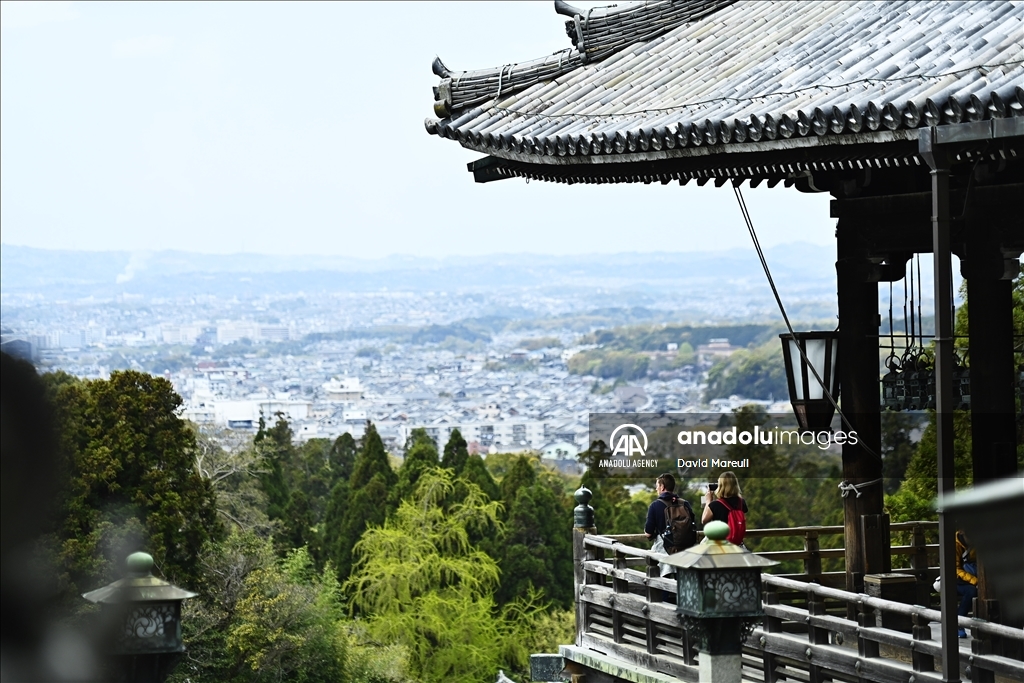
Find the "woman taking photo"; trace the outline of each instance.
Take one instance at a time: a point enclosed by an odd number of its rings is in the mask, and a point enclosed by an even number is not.
[[[730,533],[727,539],[732,543],[741,544],[745,533],[745,516],[748,511],[747,505],[742,496],[737,477],[732,471],[726,471],[720,475],[717,487],[713,491],[711,485],[704,498],[704,509],[702,515],[702,526],[712,521],[719,521],[727,523],[730,528]]]

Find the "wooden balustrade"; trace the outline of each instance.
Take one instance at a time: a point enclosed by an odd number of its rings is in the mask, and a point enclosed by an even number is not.
[[[931,622],[938,622],[941,614],[925,605],[911,605],[845,591],[827,584],[844,572],[822,572],[822,560],[843,557],[843,549],[820,548],[819,538],[844,531],[838,527],[748,530],[747,539],[790,536],[803,539],[804,549],[758,553],[769,558],[803,561],[803,573],[787,575],[762,574],[765,616],[744,647],[744,679],[775,681],[863,680],[898,683],[940,680],[941,644],[932,638]],[[658,558],[643,535],[600,536],[577,533],[576,544],[577,646],[601,653],[641,669],[696,681],[698,676],[697,644],[681,626],[675,610],[676,581],[659,576]],[[997,652],[1001,640],[1024,642],[1024,631],[961,616],[960,627],[971,629],[975,652],[960,648],[961,669],[970,668],[969,680],[992,681],[996,676],[1024,681],[1024,663]],[[910,557],[906,571],[930,582],[937,570],[928,560],[936,555],[935,544],[925,544],[926,532],[937,525],[931,521],[891,525],[891,531],[909,532],[912,543],[891,548],[893,557]],[[905,633],[892,627],[899,620],[906,624]]]
[[[820,584],[837,588],[845,586],[845,570],[823,571],[822,560],[837,560],[841,566],[845,558],[845,548],[820,548],[821,537],[840,536],[844,533],[844,526],[808,526],[804,527],[760,529],[747,529],[746,536],[747,545],[754,546],[759,539],[770,538],[790,538],[803,541],[803,548],[796,550],[756,551],[760,556],[777,561],[802,561],[803,572],[782,574],[782,576],[799,580],[812,580]],[[911,536],[911,544],[892,546],[889,551],[893,559],[893,571],[914,574],[923,587],[929,587],[938,574],[938,543],[926,543],[926,531],[937,532],[938,523],[931,521],[916,521],[889,524],[890,533],[905,532]],[[650,547],[650,541],[642,533],[604,536],[620,543],[637,547]],[[921,591],[919,597],[927,599],[928,591]],[[698,539],[702,540],[704,532],[698,532]]]

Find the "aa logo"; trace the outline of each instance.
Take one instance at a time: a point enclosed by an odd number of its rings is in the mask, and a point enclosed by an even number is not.
[[[624,424],[617,427],[611,434],[609,443],[614,445],[614,449],[612,453],[613,457],[617,455],[623,455],[627,457],[644,456],[648,446],[648,439],[646,434],[643,429],[636,425],[632,424]],[[616,435],[619,435],[617,442]],[[642,437],[642,446],[640,439]]]

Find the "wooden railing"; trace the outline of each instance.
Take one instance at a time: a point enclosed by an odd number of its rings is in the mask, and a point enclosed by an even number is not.
[[[942,657],[941,644],[932,638],[931,622],[940,622],[939,611],[766,574],[762,574],[765,618],[761,626],[748,638],[745,650],[745,677],[772,682],[795,678],[809,681],[842,678],[888,681],[943,680],[935,665]],[[971,630],[975,652],[963,648],[959,650],[960,667],[972,683],[994,680],[996,675],[1024,681],[1024,662],[991,652],[1000,647],[1003,638],[1024,643],[1024,630],[959,616],[959,627]],[[844,613],[852,606],[857,616],[856,621],[831,614],[827,606],[829,602],[838,604]],[[782,604],[782,594],[806,596],[804,605]]]
[[[758,553],[774,559],[803,561],[803,573],[787,575],[762,574],[766,617],[746,642],[744,650],[744,679],[774,681],[864,680],[906,683],[941,679],[935,664],[941,660],[941,646],[931,636],[930,622],[939,622],[940,613],[922,605],[907,605],[829,586],[846,572],[821,572],[822,559],[843,557],[844,549],[820,549],[816,544],[821,535],[842,533],[842,527],[806,527],[790,529],[747,530],[747,539],[775,536],[803,537],[804,549]],[[574,538],[577,614],[576,646],[600,653],[640,669],[668,674],[684,680],[698,680],[698,644],[682,627],[675,610],[676,581],[659,577],[658,554],[648,551],[649,541],[642,535],[599,536],[576,533]],[[1004,642],[1016,643],[1010,650],[1024,646],[1024,631],[961,616],[960,626],[971,630],[975,650],[959,649],[960,669],[970,668],[969,681],[992,681],[998,676],[1024,681],[1024,662],[1001,654]],[[911,532],[912,543],[891,548],[893,556],[910,557],[910,568],[902,571],[917,574],[920,582],[929,581],[938,572],[927,560],[935,555],[935,545],[925,543],[925,532],[935,523],[921,522],[893,525],[891,530]]]

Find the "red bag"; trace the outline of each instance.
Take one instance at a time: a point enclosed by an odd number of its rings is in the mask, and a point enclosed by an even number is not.
[[[728,511],[727,521],[730,531],[727,540],[737,545],[741,544],[745,536],[746,527],[745,514],[742,509],[742,498],[741,505],[738,509],[731,508],[724,498],[720,498],[719,501],[725,506]]]

